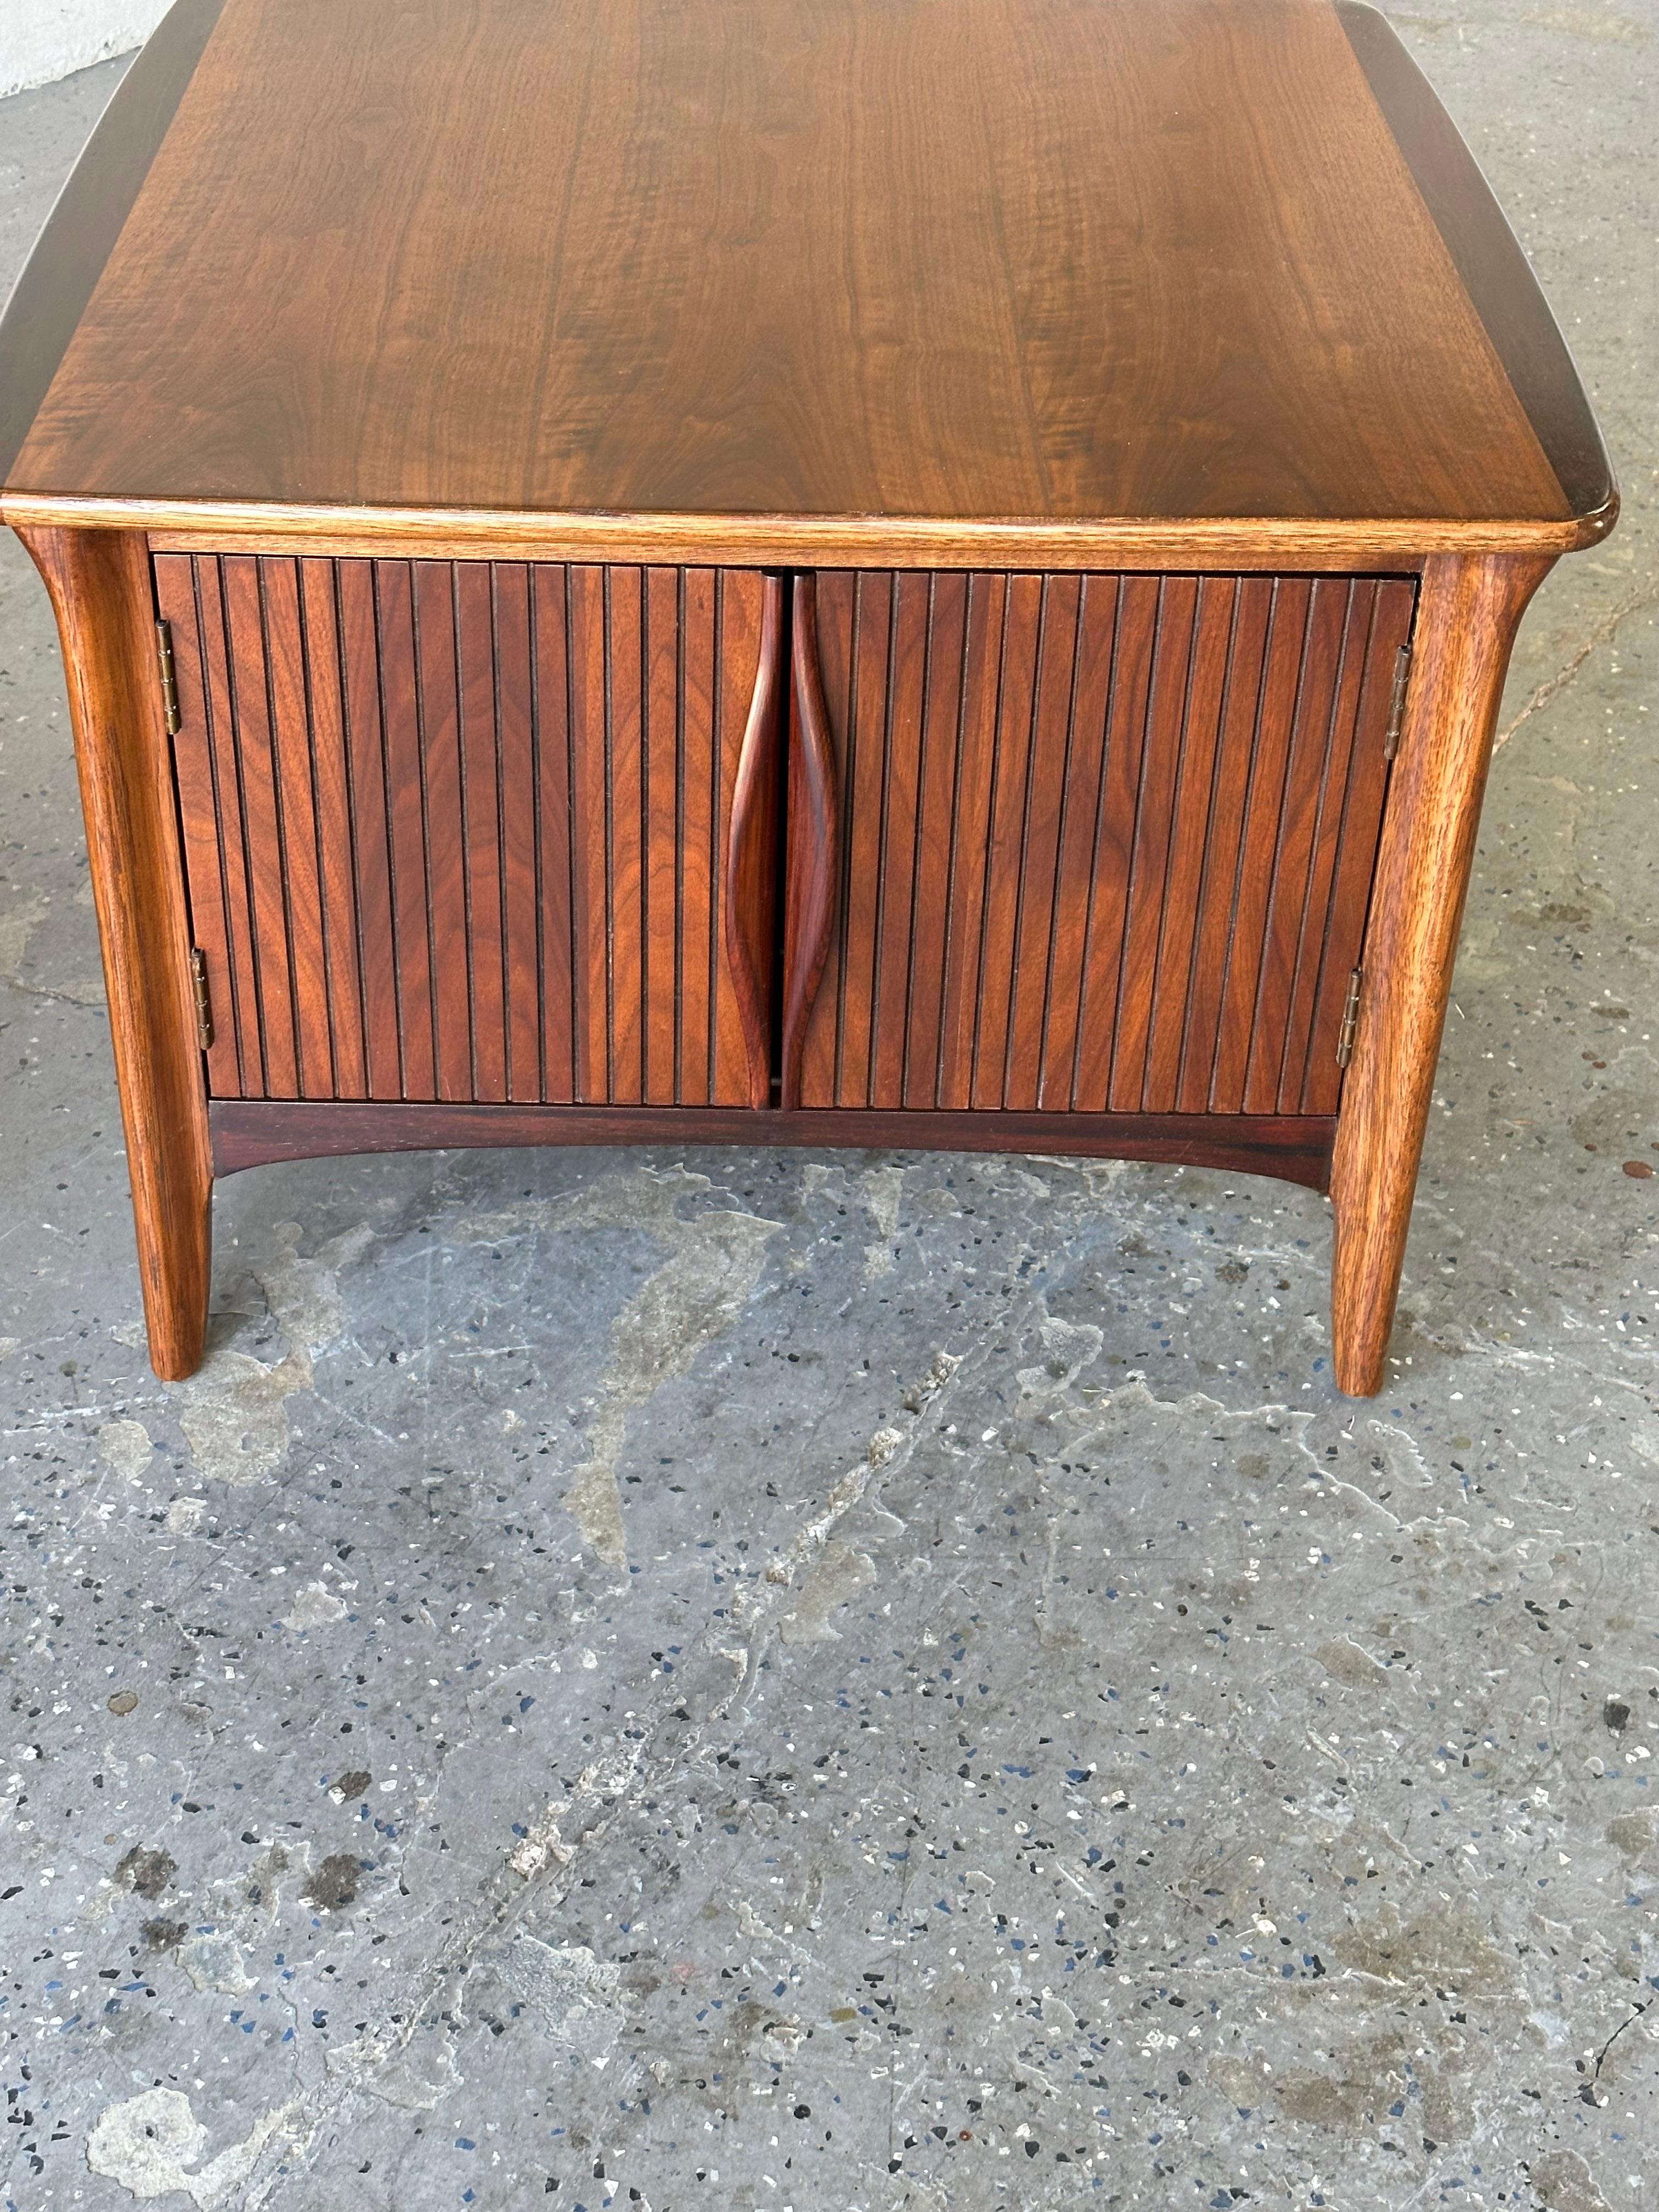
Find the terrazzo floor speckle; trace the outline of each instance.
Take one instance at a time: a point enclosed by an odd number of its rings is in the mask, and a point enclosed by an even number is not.
[[[558,2212],[897,2212],[1326,2206],[1336,2212],[1641,2212],[1659,2203],[1659,1426],[1654,1339],[1659,1165],[1654,790],[1651,14],[1480,3],[1398,21],[1488,168],[1563,315],[1622,472],[1626,514],[1607,545],[1559,568],[1528,617],[1506,702],[1386,1392],[1360,1405],[1330,1383],[1325,1201],[1246,1177],[1050,1160],[704,1150],[410,1157],[258,1170],[219,1187],[211,1357],[188,1384],[156,1383],[147,1362],[58,659],[43,595],[15,542],[0,550],[0,1352],[8,1737],[0,1835],[5,2129],[0,2206],[209,2212],[551,2206]],[[0,250],[14,269],[121,65],[0,105]]]

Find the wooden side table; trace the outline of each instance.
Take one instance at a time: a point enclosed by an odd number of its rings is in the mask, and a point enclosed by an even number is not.
[[[179,0],[116,94],[0,324],[0,507],[46,577],[65,647],[155,1370],[189,1374],[204,1342],[213,1177],[277,1158],[434,1145],[690,1140],[1042,1149],[1224,1165],[1330,1188],[1338,1381],[1359,1394],[1380,1383],[1496,708],[1516,622],[1553,559],[1610,528],[1617,503],[1596,428],[1559,331],[1471,157],[1380,15],[1347,0],[437,0],[386,32],[374,0]]]

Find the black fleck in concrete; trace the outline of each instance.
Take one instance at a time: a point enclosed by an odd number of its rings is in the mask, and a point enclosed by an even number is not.
[[[1397,19],[1472,137],[1560,309],[1622,467],[1627,514],[1607,545],[1557,570],[1527,623],[1505,709],[1387,1392],[1360,1406],[1331,1390],[1322,1201],[1248,1179],[1030,1160],[706,1152],[447,1156],[269,1170],[222,1188],[211,1358],[172,1389],[147,1369],[61,679],[43,596],[15,545],[0,553],[0,1070],[9,1170],[0,1195],[0,1363],[9,1735],[0,1905],[7,2118],[0,2206],[426,2212],[428,2207],[949,2212],[1066,2206],[1642,2212],[1659,2201],[1656,1309],[1659,1091],[1655,1060],[1652,9],[1475,3]],[[118,70],[112,67],[0,106],[0,249],[14,266]]]

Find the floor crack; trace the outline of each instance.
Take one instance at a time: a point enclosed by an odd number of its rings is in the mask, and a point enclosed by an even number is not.
[[[10,988],[33,1000],[77,1006],[85,1010],[105,1011],[106,1003],[103,997],[89,998],[77,994],[74,990],[56,988],[30,982],[13,975],[5,975],[0,981]]]
[[[1659,601],[1659,593],[1650,592],[1631,598],[1613,609],[1589,633],[1576,653],[1556,673],[1537,686],[1516,717],[1499,732],[1493,744],[1493,752],[1505,744],[1524,722],[1550,702],[1571,681],[1597,646],[1608,641],[1628,616]]]
[[[1612,2046],[1634,2022],[1642,2017],[1654,2001],[1650,1999],[1636,2005],[1632,2012],[1607,2039],[1598,2054],[1591,2079],[1593,2082],[1599,2079],[1602,2066]]]

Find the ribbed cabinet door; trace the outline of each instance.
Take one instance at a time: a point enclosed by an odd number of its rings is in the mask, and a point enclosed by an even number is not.
[[[1385,732],[1398,653],[1409,635],[1416,586],[1411,579],[822,572],[815,580],[818,660],[839,787],[841,879],[830,948],[803,1042],[802,1104],[919,1109],[1330,1115],[1340,1095],[1337,1032],[1361,941],[1386,784]]]
[[[701,569],[160,554],[154,562],[160,611],[171,627],[181,714],[174,755],[194,940],[204,956],[215,1027],[208,1062],[210,1093],[221,1097],[684,1104],[747,1103],[751,1077],[725,941],[724,860],[737,764],[757,676],[763,595],[759,574]]]

